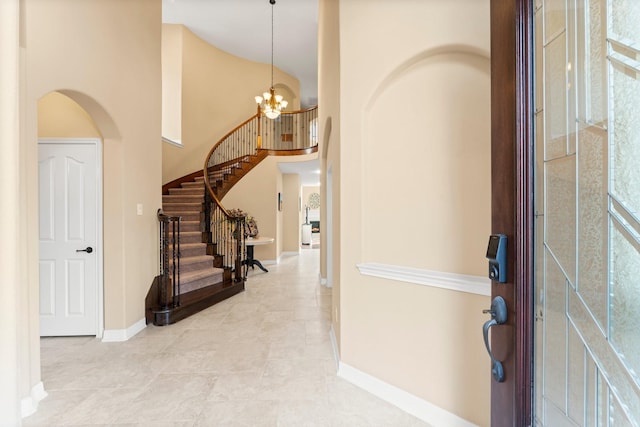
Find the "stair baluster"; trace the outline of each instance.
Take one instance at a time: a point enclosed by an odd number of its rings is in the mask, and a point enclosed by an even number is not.
[[[159,208],[157,214],[160,225],[160,267],[161,285],[159,295],[159,304],[162,309],[166,309],[180,305],[180,237],[179,237],[181,217],[166,215]]]

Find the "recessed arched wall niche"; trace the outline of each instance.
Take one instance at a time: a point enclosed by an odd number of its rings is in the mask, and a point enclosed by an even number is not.
[[[43,137],[66,138],[83,138],[88,137],[101,138],[101,134],[92,118],[85,109],[72,99],[59,92],[55,91],[47,94],[38,100],[38,136]]]
[[[362,221],[364,261],[414,267],[423,269],[481,276],[485,273],[484,251],[490,228],[490,61],[488,53],[466,46],[446,46],[423,52],[400,65],[383,79],[367,102],[363,116],[364,133],[363,150],[363,204]]]
[[[102,105],[93,98],[81,92],[70,90],[51,91],[38,100],[38,129],[39,136],[58,137],[100,137],[106,139],[121,139],[120,133],[111,115],[104,109]]]

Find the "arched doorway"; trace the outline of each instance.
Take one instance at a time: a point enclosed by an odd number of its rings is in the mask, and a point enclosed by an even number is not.
[[[39,298],[40,336],[101,335],[104,329],[102,211],[102,135],[91,115],[77,102],[70,97],[59,92],[51,92],[38,100],[38,162],[39,268]]]

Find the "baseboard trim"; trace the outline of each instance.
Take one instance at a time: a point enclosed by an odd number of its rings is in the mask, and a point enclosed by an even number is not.
[[[339,361],[338,376],[355,385],[427,423],[436,427],[476,427],[478,426],[431,403],[359,370]]]
[[[339,348],[338,346],[337,339],[334,328],[332,323],[329,333],[330,335],[330,339],[332,347],[336,369],[338,372],[340,365]]]
[[[427,270],[402,266],[390,265],[369,262],[369,263],[356,264],[361,274],[399,281],[457,291],[486,296],[491,296],[491,281],[487,278],[482,277],[445,272]]]
[[[102,342],[121,342],[126,341],[134,336],[141,331],[146,328],[146,320],[147,319],[143,318],[138,321],[126,329],[104,330],[102,338]]]
[[[33,386],[28,397],[23,398],[21,401],[21,417],[24,418],[29,416],[33,414],[37,411],[39,402],[49,395],[45,390],[42,381]]]
[[[300,250],[298,251],[283,251],[281,254],[280,258],[283,256],[297,256],[299,255],[301,251]]]
[[[329,333],[336,365],[337,369],[337,376],[355,385],[427,423],[436,427],[477,427],[476,425],[431,403],[359,370],[345,363],[340,361],[339,349],[334,328],[332,323]]]

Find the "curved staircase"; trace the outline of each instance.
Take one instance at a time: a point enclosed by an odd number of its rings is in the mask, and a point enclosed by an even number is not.
[[[233,186],[269,155],[297,155],[317,152],[317,136],[316,132],[317,106],[310,109],[282,114],[279,120],[269,120],[259,112],[229,133],[214,145],[207,157],[204,170],[187,175],[163,186],[163,205],[158,216],[161,223],[161,274],[155,278],[145,301],[147,322],[160,326],[173,323],[209,306],[232,296],[244,290],[243,262],[246,256],[245,235],[237,230],[244,230],[244,217],[233,216],[219,202]]]

